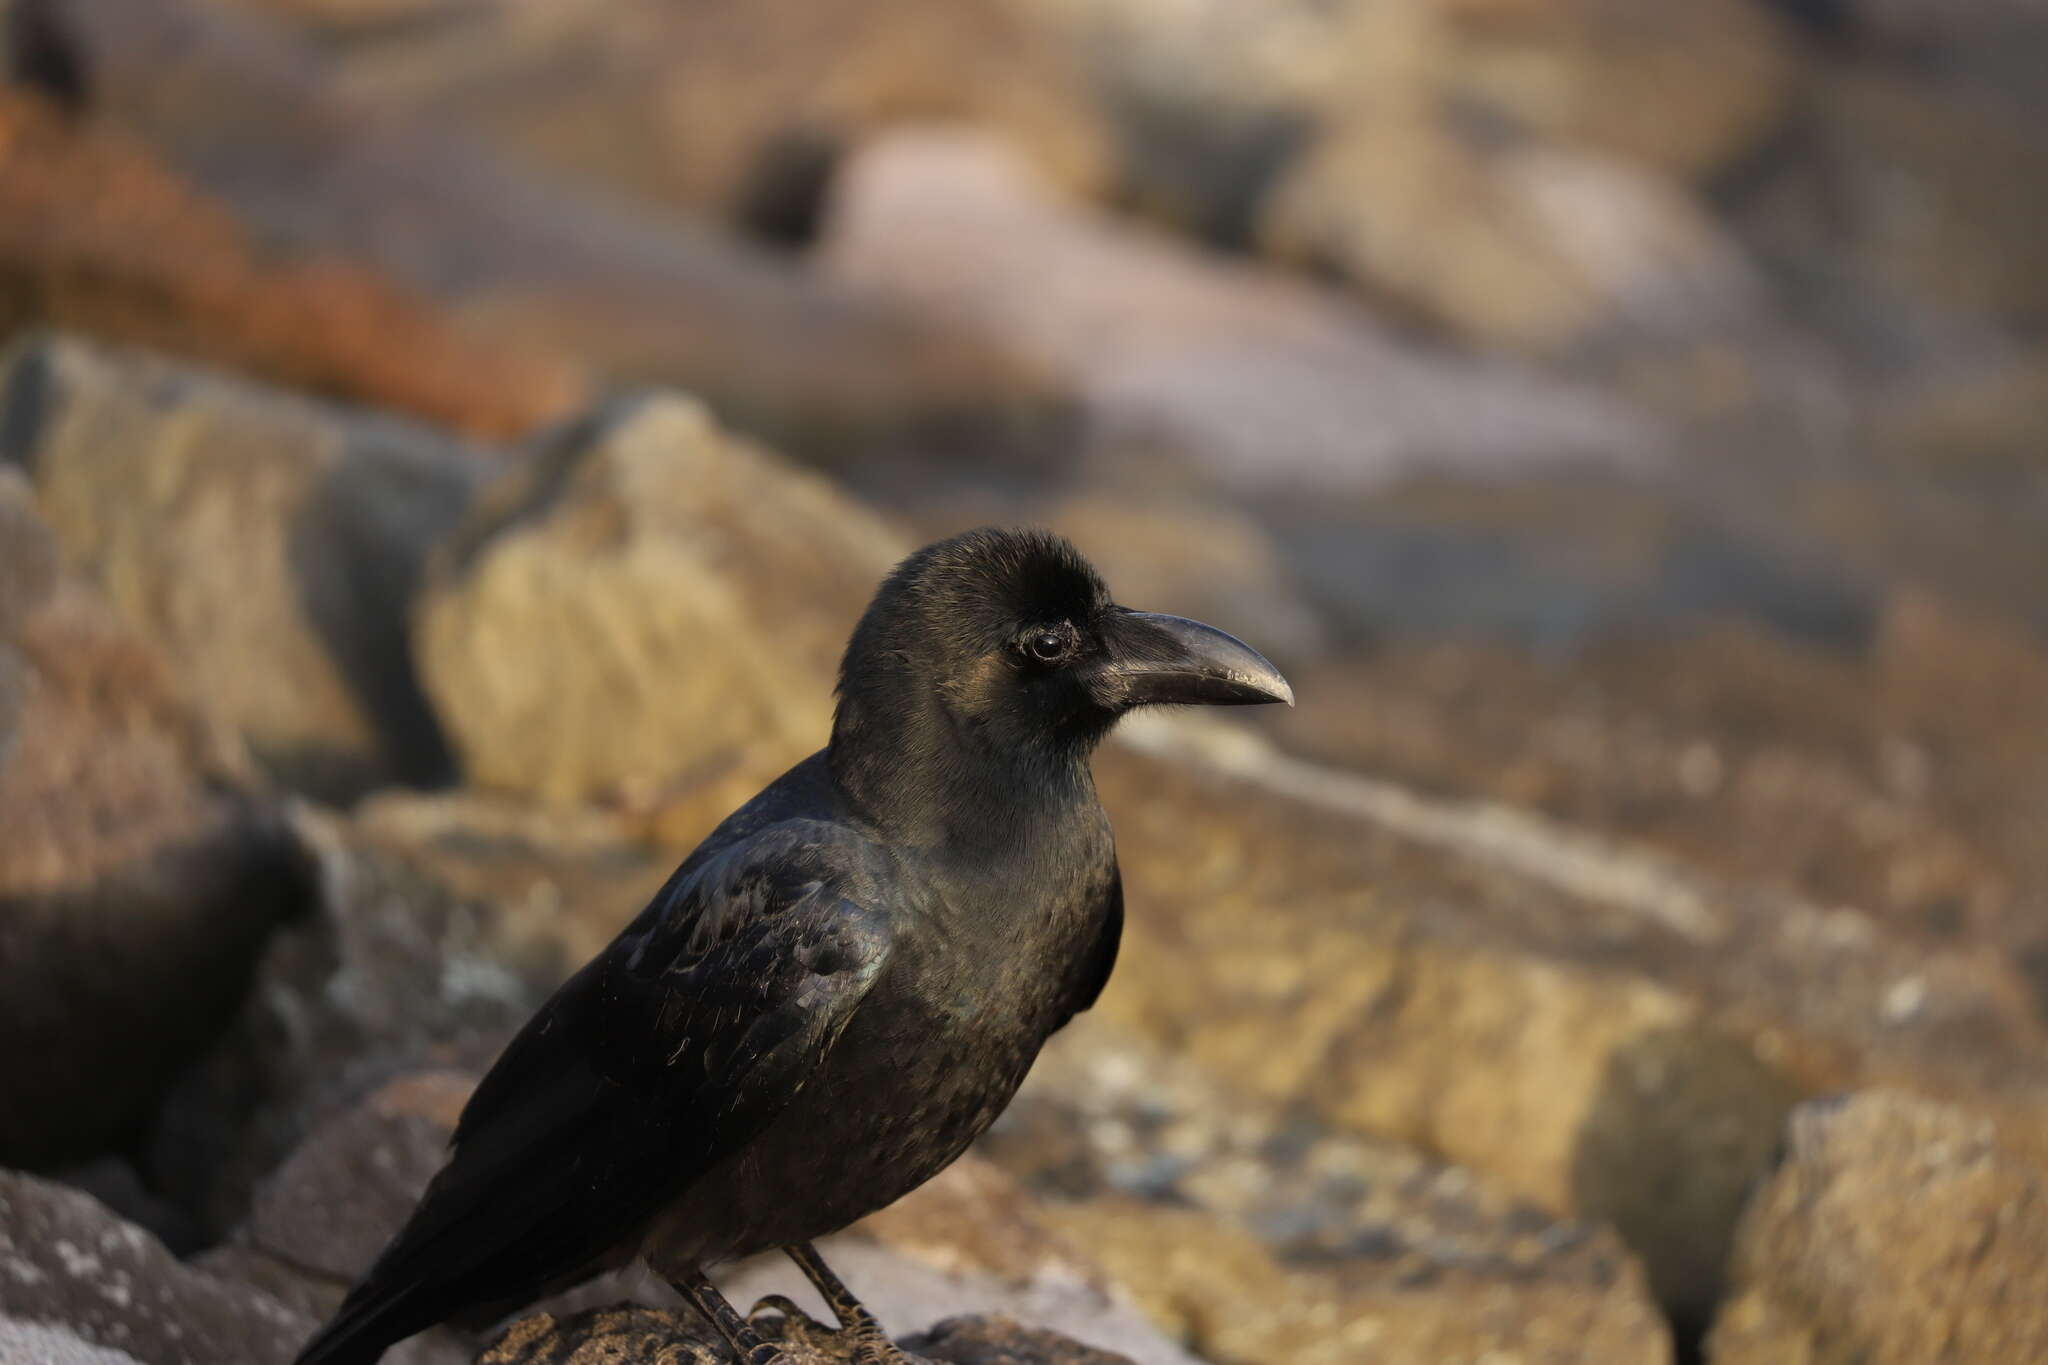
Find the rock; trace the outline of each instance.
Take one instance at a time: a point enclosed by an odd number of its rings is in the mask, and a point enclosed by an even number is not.
[[[148,1182],[194,1213],[211,1237],[221,1237],[245,1220],[257,1187],[322,1123],[338,1117],[386,1082],[420,1068],[482,1068],[574,963],[529,941],[523,954],[502,953],[493,936],[494,911],[451,892],[424,862],[364,840],[335,818],[301,811],[296,829],[318,863],[318,912],[274,936],[259,966],[254,986],[225,1035],[179,1083],[153,1122],[145,1146]],[[341,1226],[339,1214],[328,1214],[319,1226]]]
[[[587,1311],[561,1320],[544,1313],[514,1323],[478,1357],[478,1365],[558,1365],[599,1360],[626,1365],[672,1361],[677,1365],[724,1365],[733,1357],[695,1314],[628,1306]],[[1089,1348],[1056,1333],[1027,1328],[1000,1317],[951,1319],[904,1343],[914,1360],[932,1365],[1130,1365],[1128,1358]],[[827,1335],[809,1335],[783,1348],[796,1365],[821,1365],[853,1359],[851,1344],[834,1341]]]
[[[1858,38],[1904,56],[1935,60],[1943,78],[1952,80],[1959,70],[1973,74],[1993,61],[1993,47],[2004,46],[2008,58],[2020,60],[2038,56],[2042,35],[2040,10],[2029,0],[1776,0],[1777,4],[1829,36]]]
[[[1636,466],[1656,460],[1658,428],[1633,410],[1510,366],[1459,359],[1397,340],[1341,296],[1269,272],[1207,256],[1162,236],[1055,199],[1002,146],[969,134],[929,131],[894,134],[862,150],[844,171],[820,250],[825,268],[850,284],[916,305],[959,326],[1005,337],[1069,379],[1080,394],[1096,464],[1195,472],[1238,496],[1317,495],[1374,485],[1423,463],[1521,470],[1584,461]]]
[[[623,0],[536,16],[499,0],[339,49],[338,73],[346,89],[382,110],[481,129],[496,143],[579,180],[597,180],[645,201],[737,220],[773,236],[800,236],[824,192],[835,154],[873,129],[907,115],[975,123],[1001,130],[1029,149],[1036,162],[1068,183],[1097,184],[1107,173],[1106,134],[1079,73],[1040,27],[1002,4],[955,5],[939,0],[864,0],[823,10],[796,0],[767,0],[745,8]]]
[[[1295,583],[1341,639],[1359,646],[1487,640],[1504,650],[1578,650],[1615,638],[1657,633],[1676,636],[1734,617],[1819,644],[1851,648],[1870,638],[1880,611],[1880,583],[1866,566],[1820,550],[1789,518],[1739,517],[1692,486],[1683,465],[1662,471],[1539,470],[1527,475],[1428,471],[1346,499],[1292,499],[1269,513],[1273,541]],[[1316,719],[1357,716],[1317,709]]]
[[[117,1218],[84,1194],[22,1174],[0,1171],[0,1350],[9,1339],[56,1343],[81,1364],[108,1365],[107,1356],[145,1361],[152,1365],[215,1365],[228,1361],[259,1365],[285,1365],[315,1323],[261,1293],[180,1264],[147,1234]],[[58,1363],[66,1356],[27,1355],[27,1361]],[[99,1349],[100,1355],[72,1345],[74,1341]]]
[[[1529,807],[1582,829],[1645,846],[1730,884],[1791,894],[1813,905],[1852,907],[1889,937],[1937,945],[1947,954],[1990,954],[2024,964],[2042,941],[2039,892],[2048,870],[2037,832],[2048,813],[2038,776],[2048,759],[2048,658],[2031,627],[1924,593],[1902,594],[1880,613],[1862,650],[1820,647],[1736,623],[1590,642],[1570,653],[1453,639],[1391,643],[1294,678],[1299,689],[1324,701],[1281,723],[1286,745],[1423,790]],[[1900,1012],[1910,1017],[1933,1003],[1919,992],[1946,973],[1907,972],[1897,985]]]
[[[1878,1079],[1972,1102],[2038,1141],[2048,1109],[2042,1022],[2015,967],[1975,951],[1932,949],[1849,911],[1714,878],[1682,862],[1495,801],[1464,801],[1291,758],[1217,727],[1127,725],[1127,744],[1149,748],[1155,761],[1136,762],[1122,745],[1098,756],[1097,780],[1117,829],[1129,900],[1125,953],[1097,1012],[1224,1076],[1265,1102],[1296,1105],[1340,1128],[1400,1139],[1488,1175],[1547,1210],[1601,1217],[1622,1229],[1672,1310],[1696,1322],[1713,1302],[1713,1277],[1748,1185],[1765,1167],[1784,1109],[1802,1093]]]
[[[1961,1365],[2039,1359],[2048,1354],[2048,1171],[2001,1149],[1994,1125],[1922,1099],[1880,1091],[1802,1107],[1790,1121],[1786,1158],[1744,1216],[1732,1271],[1735,1295],[1722,1309],[1708,1343],[1709,1358],[1720,1365],[1796,1360],[1817,1365],[1895,1365],[1939,1359]]]
[[[831,284],[787,258],[745,246],[697,218],[628,202],[523,163],[449,122],[348,86],[334,45],[315,42],[243,7],[188,0],[62,0],[59,28],[79,64],[92,70],[92,108],[221,198],[251,230],[296,251],[338,256],[379,268],[449,311],[468,334],[575,357],[603,381],[676,383],[703,395],[725,415],[824,458],[901,445],[1033,451],[1065,433],[1065,398],[999,338],[962,336]],[[610,5],[589,10],[591,41],[634,55],[639,36],[609,27]],[[586,11],[553,8],[523,17],[543,36]],[[685,22],[679,7],[645,3],[638,12],[650,22]],[[492,49],[458,40],[459,65],[472,70]],[[710,23],[747,21],[723,7],[699,6]],[[597,90],[579,70],[569,88],[579,99]],[[662,122],[636,109],[634,133]],[[936,21],[948,8],[934,3],[919,12]]]
[[[457,1117],[477,1078],[475,1071],[424,1070],[399,1073],[351,1108],[321,1124],[257,1188],[246,1220],[227,1242],[207,1250],[195,1264],[221,1278],[251,1285],[315,1321],[324,1320],[401,1226],[445,1156]],[[473,1345],[452,1329],[435,1329],[405,1341],[385,1357],[393,1365],[450,1365],[473,1357]]]
[[[1616,158],[1499,138],[1435,113],[1373,112],[1331,129],[1281,177],[1259,218],[1258,238],[1276,256],[1331,271],[1468,342],[1550,354],[1628,338],[1670,341],[1734,330],[1754,320],[1763,303],[1762,285],[1737,246],[1686,192]]]
[[[616,810],[549,807],[464,788],[432,793],[386,791],[367,798],[351,814],[352,831],[366,849],[395,856],[430,873],[436,884],[461,901],[481,907],[492,956],[527,980],[550,981],[597,955],[661,888],[681,856],[753,790],[735,794],[724,781],[704,787],[665,788],[648,807]]]
[[[1373,0],[1368,4],[1287,0],[1256,6],[1152,0],[1016,0],[1065,39],[1082,68],[1094,74],[1122,144],[1124,180],[1141,205],[1225,240],[1242,235],[1259,213],[1259,202],[1304,147],[1342,128],[1404,110],[1445,128],[1462,122],[1564,151],[1613,155],[1667,180],[1689,180],[1736,161],[1770,132],[1792,90],[1796,51],[1772,16],[1752,0],[1614,5],[1595,0]],[[1455,220],[1438,219],[1435,226],[1456,233]]]
[[[416,638],[425,684],[450,730],[465,772],[475,783],[563,803],[606,792],[728,777],[740,798],[822,743],[829,729],[830,689],[839,653],[875,584],[904,548],[890,529],[815,476],[795,471],[758,446],[722,431],[702,405],[681,396],[654,396],[594,415],[498,484],[442,556],[419,614]]]
[[[899,1334],[907,1325],[966,1314],[1057,1324],[1062,1332],[1137,1365],[1201,1365],[1196,1357],[1134,1305],[1128,1293],[1096,1279],[1077,1279],[1059,1270],[1042,1271],[1023,1281],[975,1270],[939,1269],[938,1265],[960,1266],[963,1258],[955,1250],[931,1257],[932,1244],[900,1251],[856,1230],[819,1242],[820,1252],[884,1324]],[[769,1293],[787,1296],[808,1313],[829,1320],[829,1311],[784,1258],[778,1256],[734,1267],[718,1276],[721,1287],[736,1304],[746,1305]]]
[[[1020,1288],[1036,1281],[1061,1280],[1100,1291],[1108,1287],[1100,1270],[1071,1243],[1044,1225],[1029,1195],[997,1167],[971,1153],[959,1159],[926,1184],[855,1225],[848,1235],[874,1241],[895,1253],[949,1274],[980,1274]]]
[[[582,381],[560,361],[512,350],[484,337],[461,337],[424,305],[371,271],[333,259],[272,260],[261,256],[228,214],[119,134],[66,119],[32,93],[7,89],[0,98],[0,339],[34,326],[68,329],[153,348],[332,397],[396,409],[482,436],[514,436],[564,412],[578,395]]]
[[[1074,1205],[1063,1224],[1075,1236],[1088,1238],[1119,1276],[1125,1278],[1155,1321],[1179,1331],[1210,1359],[1287,1361],[1292,1365],[1342,1365],[1363,1358],[1405,1362],[1486,1359],[1489,1353],[1546,1365],[1668,1365],[1672,1357],[1667,1328],[1625,1262],[1592,1260],[1589,1280],[1527,1283],[1527,1268],[1469,1268],[1409,1263],[1363,1273],[1280,1264],[1246,1232],[1214,1217],[1186,1209],[1132,1207],[1111,1202]]]
[[[84,1163],[45,1171],[47,1177],[88,1194],[115,1215],[149,1233],[181,1259],[202,1247],[205,1240],[188,1212],[146,1188],[137,1169],[128,1158],[107,1153]]]
[[[343,1290],[361,1277],[408,1216],[445,1158],[457,1120],[478,1078],[472,1071],[408,1071],[385,1083],[355,1107],[315,1129],[257,1190],[247,1221],[236,1235],[236,1242],[276,1258],[299,1273],[321,1277]]]
[[[1870,328],[1868,294],[1878,289],[1928,309],[2028,332],[2048,317],[2048,270],[2041,259],[2036,228],[2048,209],[2048,155],[2039,136],[2039,116],[2021,103],[1951,89],[1880,68],[1845,66],[1818,74],[1788,134],[1787,150],[1768,165],[1736,207],[1751,236],[1799,270],[1845,316],[1844,328]]]
[[[1617,6],[1602,0],[1422,0],[1433,24],[1433,88],[1448,103],[1485,112],[1563,145],[1611,153],[1677,180],[1699,180],[1740,160],[1772,133],[1794,93],[1799,57],[1786,30],[1759,0],[1674,0]],[[1368,15],[1361,30],[1370,42],[1384,21]]]
[[[369,413],[340,410],[143,356],[55,337],[20,342],[0,370],[7,438],[1,457],[27,466],[68,561],[99,585],[120,615],[161,643],[208,712],[238,731],[261,761],[283,780],[325,796],[346,796],[392,778],[428,782],[446,775],[446,746],[418,689],[406,640],[407,616],[423,556],[457,521],[488,469],[480,454],[425,429]]]
[[[267,802],[240,787],[246,764],[188,705],[160,656],[57,564],[57,550],[18,474],[0,466],[0,747],[0,1037],[0,1160],[22,1165],[82,1158],[126,1134],[167,1085],[170,1073],[227,1022],[271,927],[301,902],[302,876],[295,846]]]
[[[929,1332],[908,1338],[904,1348],[933,1361],[962,1365],[1124,1365],[1125,1357],[1085,1346],[1052,1331],[1022,1326],[998,1315],[956,1317],[936,1324]]]
[[[1138,1365],[1196,1365],[1193,1357],[1134,1308],[1127,1293],[1076,1245],[1052,1231],[1036,1201],[995,1167],[969,1154],[918,1190],[820,1244],[822,1253],[882,1322],[893,1327],[968,1314],[1058,1324],[1063,1331],[1095,1346],[1122,1353]],[[771,1255],[734,1267],[718,1278],[735,1303],[750,1303],[769,1293],[787,1294],[813,1315],[827,1316],[827,1308],[780,1255]]]
[[[1486,1178],[1387,1142],[1360,1139],[1289,1108],[1262,1103],[1221,1083],[1216,1074],[1094,1021],[1056,1040],[982,1148],[1049,1201],[1040,1216],[1100,1260],[1162,1326],[1210,1360],[1354,1361],[1363,1347],[1388,1360],[1478,1359],[1491,1350],[1522,1361],[1668,1362],[1671,1342],[1638,1268],[1612,1232],[1550,1218]]]
[[[682,1365],[724,1365],[732,1357],[708,1326],[694,1312],[661,1310],[628,1305],[615,1308],[591,1310],[562,1319],[543,1313],[515,1321],[477,1357],[478,1365],[568,1365],[587,1360],[615,1361],[622,1365],[661,1361]],[[812,1365],[821,1358],[816,1352],[804,1351],[804,1365]]]
[[[443,1069],[401,1071],[359,1102],[318,1125],[257,1188],[247,1218],[227,1245],[205,1253],[201,1264],[219,1274],[253,1284],[315,1317],[324,1316],[400,1226],[446,1155],[447,1143],[476,1073]],[[1193,1365],[1111,1294],[1095,1271],[1035,1220],[1024,1197],[998,1173],[970,1158],[850,1233],[825,1241],[824,1251],[886,1322],[909,1323],[972,1311],[1004,1311],[1033,1320],[1056,1321],[1082,1336],[1127,1350],[1140,1365]],[[794,1293],[817,1315],[826,1313],[784,1258],[776,1254],[721,1276],[741,1304],[771,1292]],[[642,1272],[573,1289],[561,1302],[579,1304],[622,1289],[667,1297],[667,1290]],[[420,1361],[438,1361],[459,1348],[457,1333],[436,1330],[407,1345]]]
[[[126,1352],[94,1345],[61,1327],[18,1319],[0,1313],[0,1359],[19,1360],[32,1365],[145,1365]]]

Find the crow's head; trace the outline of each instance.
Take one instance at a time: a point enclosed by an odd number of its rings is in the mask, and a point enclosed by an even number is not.
[[[881,740],[1003,751],[1092,745],[1126,712],[1146,704],[1248,704],[1293,701],[1288,683],[1263,657],[1226,633],[1181,618],[1138,612],[1114,604],[1100,577],[1069,541],[1046,532],[983,529],[928,546],[907,557],[886,579],[852,637],[842,669],[835,746]]]

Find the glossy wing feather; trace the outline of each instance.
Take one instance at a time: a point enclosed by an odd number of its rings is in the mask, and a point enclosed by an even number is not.
[[[529,1296],[598,1263],[695,1176],[742,1145],[772,1119],[837,1038],[887,957],[887,915],[860,899],[869,850],[842,828],[792,821],[687,863],[620,938],[562,987],[501,1054],[464,1109],[450,1155],[408,1223],[301,1361],[306,1364],[374,1358],[374,1349],[478,1304]]]

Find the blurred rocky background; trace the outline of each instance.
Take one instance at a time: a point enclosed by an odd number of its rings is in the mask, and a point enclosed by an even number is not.
[[[1124,856],[1131,922],[1118,975],[974,1157],[835,1247],[842,1273],[930,1361],[1243,1365],[1977,1365],[2048,1359],[2048,9],[2017,0],[0,0],[0,1167],[0,1361],[281,1365],[410,1206],[480,1066],[554,982],[610,937],[712,822],[825,734],[835,653],[878,575],[909,545],[983,521],[1050,523],[1078,539],[1126,601],[1203,616],[1256,641],[1294,678],[1300,709],[1223,726],[1170,717],[1135,723],[1097,762]],[[662,1286],[629,1279],[482,1340],[442,1330],[394,1352],[399,1362],[715,1359]],[[737,1267],[741,1298],[792,1288],[787,1266]]]

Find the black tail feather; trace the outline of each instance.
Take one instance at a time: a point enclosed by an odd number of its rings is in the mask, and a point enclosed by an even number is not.
[[[293,1365],[372,1365],[394,1344],[436,1323],[441,1314],[420,1309],[417,1294],[406,1289],[393,1292],[382,1289],[373,1278],[353,1291],[329,1321],[303,1346]]]

